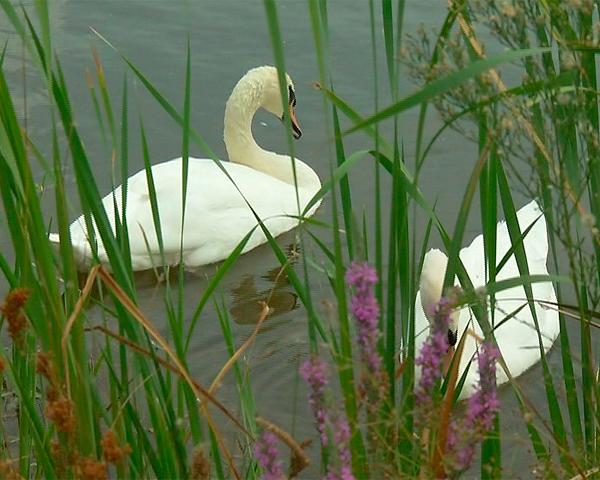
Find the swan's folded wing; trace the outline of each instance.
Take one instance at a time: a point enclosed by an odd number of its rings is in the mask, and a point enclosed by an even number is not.
[[[517,212],[520,230],[522,235],[532,224],[532,227],[523,239],[529,271],[533,274],[542,274],[547,273],[546,267],[548,248],[548,242],[545,218],[542,214],[536,201],[532,201]],[[480,287],[486,284],[485,267],[483,260],[484,256],[484,244],[483,235],[477,235],[469,246],[462,249],[460,255],[462,261],[475,287]],[[496,262],[500,262],[513,246],[505,220],[497,224],[496,237]],[[509,261],[498,274],[497,279],[508,278],[520,275],[513,255]]]
[[[186,200],[185,224],[183,231],[183,250],[190,256],[189,263],[209,263],[224,259],[250,230],[257,225],[255,214],[264,221],[274,237],[291,228],[298,222],[284,215],[296,211],[293,187],[242,165],[222,162],[236,185],[210,160],[200,159],[190,159]],[[179,252],[181,243],[182,219],[181,160],[156,165],[152,168],[164,248],[165,253]],[[158,241],[155,229],[145,172],[141,171],[129,179],[127,212],[132,256],[158,252]],[[258,230],[250,239],[246,250],[264,242],[264,235]]]

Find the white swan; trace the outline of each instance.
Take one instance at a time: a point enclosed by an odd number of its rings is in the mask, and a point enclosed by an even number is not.
[[[289,216],[297,216],[321,187],[319,177],[309,166],[297,159],[295,163],[297,192],[295,187],[292,158],[264,150],[255,143],[251,128],[254,113],[261,107],[280,118],[284,115],[283,101],[288,101],[294,136],[299,139],[301,133],[295,114],[296,99],[293,82],[287,75],[288,98],[282,101],[276,68],[268,65],[249,70],[235,86],[226,104],[224,120],[224,140],[230,161],[221,163],[274,237],[298,226],[298,220]],[[189,158],[189,172],[187,189],[185,222],[183,230],[183,263],[186,268],[204,265],[225,259],[257,222],[249,207],[233,184],[211,159]],[[133,270],[143,270],[162,264],[157,236],[155,231],[145,169],[128,178],[126,213]],[[172,265],[179,263],[180,255],[182,205],[182,158],[177,158],[153,166],[152,171],[159,211],[166,263]],[[89,268],[92,257],[83,215],[70,225],[70,234],[79,269]],[[114,201],[120,218],[122,193],[120,185],[102,200],[112,228],[115,232],[115,220]],[[244,253],[267,241],[261,229],[257,228],[244,248]],[[99,261],[106,264],[109,259],[97,233]],[[60,242],[57,233],[48,236],[53,243]],[[315,204],[307,214],[312,216],[319,204]]]
[[[530,309],[526,307],[495,330],[495,337],[511,375],[515,378],[540,360],[538,335]],[[430,250],[425,257],[421,276],[420,291],[417,295],[415,309],[416,352],[418,352],[427,336],[429,323],[426,313],[440,300],[448,258],[439,250]],[[536,202],[532,201],[517,212],[520,230],[524,232],[533,222],[537,221],[523,240],[530,274],[548,274],[546,263],[548,250],[546,223]],[[480,234],[470,245],[460,251],[460,258],[475,288],[486,285],[483,238]],[[524,287],[515,287],[497,293],[494,315],[494,325],[527,302]],[[559,333],[559,319],[557,310],[545,308],[536,302],[535,309],[545,353],[549,350]],[[451,325],[460,336],[468,325],[479,337],[484,336],[471,310],[464,307],[453,315]],[[501,261],[512,245],[505,221],[497,224],[497,262]],[[556,297],[552,283],[532,283],[533,299],[543,301],[556,302]],[[470,335],[466,338],[458,375],[462,375],[477,349],[477,341]],[[465,398],[471,395],[478,378],[476,357],[468,372],[460,397]],[[497,280],[520,277],[516,259],[512,256],[497,274]],[[497,384],[509,381],[502,367],[497,367]]]

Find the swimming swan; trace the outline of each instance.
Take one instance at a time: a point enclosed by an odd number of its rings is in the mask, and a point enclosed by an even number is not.
[[[519,313],[495,330],[495,339],[512,376],[517,377],[540,360],[538,336],[530,308],[526,306]],[[425,255],[420,282],[420,290],[416,297],[415,313],[416,351],[419,352],[429,330],[429,322],[425,312],[431,312],[431,307],[437,303],[441,296],[447,263],[447,257],[441,251],[433,249]],[[535,224],[524,238],[523,242],[530,274],[548,274],[546,265],[548,249],[546,222],[535,200],[517,211],[519,226],[522,234],[537,219]],[[484,286],[486,282],[483,239],[481,234],[470,245],[460,251],[460,258],[475,288]],[[496,325],[527,301],[523,287],[514,287],[495,294],[496,303],[493,318]],[[544,350],[548,351],[559,334],[559,319],[557,310],[542,307],[537,301],[535,307]],[[449,335],[462,335],[467,325],[480,337],[484,337],[479,325],[469,308],[465,307],[452,315]],[[497,224],[497,262],[501,261],[512,245],[505,221]],[[552,283],[532,283],[533,299],[542,301],[555,302],[556,298]],[[459,374],[460,378],[477,349],[477,340],[471,335],[467,336],[461,358]],[[465,380],[460,398],[466,398],[472,394],[478,378],[476,356]],[[516,259],[512,256],[497,274],[496,280],[520,277]],[[509,381],[502,367],[497,367],[497,385]]]
[[[293,82],[286,74],[288,98],[282,100],[280,92],[276,67],[262,66],[250,70],[236,84],[226,104],[224,119],[224,141],[230,161],[221,163],[250,204],[274,237],[298,226],[298,220],[289,216],[298,216],[321,186],[320,178],[308,165],[297,159],[295,161],[297,192],[295,186],[291,157],[264,150],[255,143],[251,128],[253,116],[260,107],[282,119],[284,114],[283,101],[288,102],[294,138],[300,138],[301,131],[295,116],[296,98]],[[257,222],[249,207],[233,184],[211,159],[189,158],[189,163],[182,261],[185,267],[196,267],[225,259]],[[135,271],[148,269],[162,264],[157,236],[154,224],[145,169],[128,178],[126,214],[132,266]],[[166,264],[173,265],[179,263],[180,253],[182,205],[182,158],[153,165],[152,170],[160,219]],[[70,225],[70,234],[79,269],[88,269],[93,259],[83,215]],[[103,198],[102,202],[114,233],[115,229],[114,201],[120,213],[122,208],[122,195],[120,186]],[[259,226],[251,236],[243,251],[248,251],[265,242],[266,238]],[[96,231],[99,261],[108,264],[108,257]],[[59,242],[58,234],[50,234],[49,238],[54,244]],[[307,212],[307,216],[313,215],[319,204],[317,203]]]

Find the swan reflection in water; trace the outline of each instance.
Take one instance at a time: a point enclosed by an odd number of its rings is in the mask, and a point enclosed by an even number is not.
[[[265,250],[269,248],[264,246],[246,255],[241,265],[243,272],[239,272],[237,281],[230,283],[225,279],[222,285],[230,291],[230,301],[229,312],[236,324],[249,325],[257,323],[263,314],[265,303],[269,308],[268,319],[295,310],[299,306],[298,297],[290,283],[284,267],[278,264],[266,271],[256,265],[256,260],[261,260],[259,264],[264,265]],[[167,275],[171,281],[176,281],[180,267],[172,267],[166,270],[155,271],[149,270],[135,273],[136,286],[143,288],[150,288],[154,290],[152,297],[156,297],[165,281]],[[201,268],[194,271],[187,271],[186,289],[206,288],[205,283],[211,276],[207,268]],[[299,257],[299,245],[290,242],[285,249],[288,260],[286,265],[293,266]],[[225,277],[234,278],[237,272],[231,270]],[[202,282],[202,287],[197,283]]]
[[[232,268],[221,281],[216,291],[229,291],[231,295],[226,295],[229,312],[237,325],[255,325],[264,314],[265,303],[269,309],[266,320],[295,310],[299,307],[298,297],[290,283],[284,267],[271,264],[271,268],[264,273],[265,254],[269,247],[263,246],[245,255],[237,265]],[[160,314],[156,315],[162,308],[165,283],[177,284],[181,266],[176,266],[165,269],[147,270],[134,273],[135,284],[138,290],[138,301],[142,310],[150,314],[159,325],[163,323]],[[192,301],[185,303],[192,313],[199,298],[207,287],[215,271],[213,267],[202,267],[193,271],[186,271],[184,280],[185,298]],[[287,265],[294,266],[299,256],[298,244],[290,243],[285,249],[288,258]],[[82,289],[87,279],[87,274],[79,272],[79,284]],[[99,299],[102,298],[95,285],[91,293],[92,297]],[[263,324],[261,331],[271,330],[274,325]],[[205,307],[210,311],[212,303],[210,299]]]
[[[232,303],[229,310],[237,324],[256,324],[263,314],[265,304],[269,307],[268,319],[292,311],[298,307],[298,297],[291,286],[284,267],[278,265],[259,276],[259,282],[255,281],[257,274],[244,274],[239,282],[231,288],[232,298]],[[297,246],[291,245],[287,247],[289,263],[293,264],[298,254]]]

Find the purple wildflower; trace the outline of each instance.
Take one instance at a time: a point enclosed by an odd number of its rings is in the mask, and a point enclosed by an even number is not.
[[[449,301],[445,298],[441,298],[434,308],[432,316],[434,320],[431,326],[431,331],[428,337],[423,344],[418,357],[416,358],[415,363],[421,367],[421,374],[417,388],[416,395],[420,405],[425,406],[430,404],[434,394],[434,388],[443,375],[443,360],[448,351],[449,346],[448,339],[448,326],[450,319],[451,306]]]
[[[496,361],[500,355],[498,348],[490,342],[484,342],[481,346],[478,353],[478,361],[479,383],[478,388],[474,394],[469,398],[466,422],[484,432],[488,430],[492,427],[493,421],[499,409],[499,403],[496,390]]]
[[[323,447],[327,446],[329,442],[327,427],[331,426],[331,438],[338,455],[337,468],[333,469],[333,462],[329,465],[327,474],[323,480],[354,480],[351,468],[351,455],[349,444],[351,433],[346,417],[342,414],[338,414],[331,419],[325,407],[325,388],[328,383],[327,364],[318,357],[313,357],[302,364],[300,368],[300,374],[309,385],[311,390],[309,397],[309,403],[314,415],[317,429]]]
[[[309,404],[315,418],[316,426],[322,445],[326,446],[328,442],[326,426],[327,420],[327,413],[325,407],[325,396],[324,391],[325,387],[328,383],[327,370],[327,364],[317,357],[313,358],[304,362],[300,368],[300,374],[309,385],[311,389],[309,397]]]
[[[442,332],[437,332],[430,335],[424,343],[421,349],[420,353],[415,362],[421,369],[421,374],[416,392],[417,398],[420,404],[424,404],[431,400],[436,384],[442,377],[443,373],[442,369],[444,356],[448,350],[448,344],[447,335]]]
[[[440,331],[447,333],[449,322],[450,324],[450,315],[454,308],[455,300],[451,300],[450,295],[456,295],[456,293],[451,291],[447,297],[441,297],[437,303],[433,306],[429,316],[433,319],[431,326],[430,326],[432,333]]]
[[[376,271],[365,262],[356,262],[356,261],[351,264],[346,273],[346,282],[362,293],[364,293],[369,290],[372,286],[376,284],[378,280]]]
[[[324,478],[324,480],[355,480],[355,478],[352,473],[350,467],[346,466],[342,467],[341,471],[339,474],[332,471],[328,471],[327,475]]]
[[[268,431],[264,431],[257,439],[254,446],[254,455],[259,465],[263,471],[263,480],[284,480],[285,478],[283,471],[282,462],[278,460],[277,437],[272,433]]]
[[[467,469],[472,463],[475,453],[475,447],[483,438],[486,432],[491,429],[500,406],[496,390],[496,361],[499,357],[500,353],[496,346],[489,342],[483,342],[480,347],[478,353],[478,362],[479,382],[473,395],[469,398],[464,418],[456,420],[450,425],[447,441],[447,455],[449,467],[457,472]]]
[[[338,468],[333,467],[333,463],[329,463],[327,475],[325,476],[325,480],[354,480],[351,465],[351,454],[349,446],[350,436],[350,429],[347,421],[344,416],[339,416],[333,424],[333,436],[336,446],[339,462]]]
[[[342,417],[337,420],[334,425],[334,437],[337,447],[339,453],[339,457],[342,465],[350,465],[351,460],[351,456],[349,447],[350,433],[350,429],[348,423],[346,419]]]
[[[377,350],[377,341],[379,336],[378,325],[378,320],[380,312],[379,306],[373,292],[373,287],[378,281],[376,271],[366,263],[353,262],[348,269],[346,275],[346,281],[349,286],[353,287],[354,293],[350,303],[352,313],[356,320],[358,332],[357,341],[361,350],[361,357],[363,362],[369,371],[377,376],[381,368],[382,362],[381,356]]]

